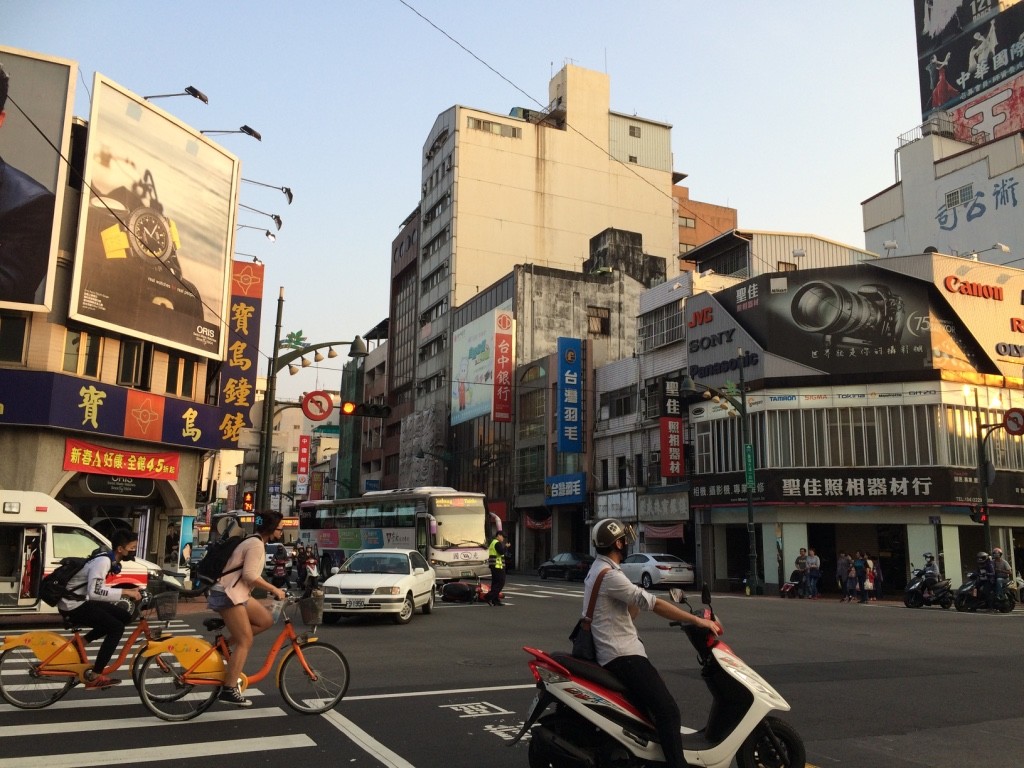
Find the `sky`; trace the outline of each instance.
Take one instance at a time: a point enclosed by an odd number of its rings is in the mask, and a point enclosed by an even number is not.
[[[674,170],[686,173],[691,199],[737,208],[740,228],[808,233],[863,248],[861,202],[894,183],[897,137],[920,125],[913,0],[861,0],[841,3],[816,0],[638,0],[519,0],[515,3],[396,0],[218,1],[0,0],[0,44],[72,60],[79,65],[74,114],[86,119],[96,71],[140,95],[172,93],[193,85],[210,97],[208,106],[188,97],[159,100],[158,106],[197,129],[233,129],[247,123],[262,134],[262,142],[238,133],[215,139],[241,159],[242,177],[294,190],[292,206],[278,190],[242,183],[240,203],[284,219],[275,244],[253,229],[238,230],[235,251],[258,256],[266,265],[260,372],[272,348],[278,288],[284,288],[283,334],[301,331],[312,344],[364,335],[387,316],[391,242],[419,200],[422,145],[437,115],[456,103],[505,115],[514,107],[544,105],[550,78],[566,63],[605,72],[610,76],[612,110],[671,124]],[[339,386],[341,356],[277,381],[281,399]],[[273,229],[270,218],[242,209],[237,223]]]

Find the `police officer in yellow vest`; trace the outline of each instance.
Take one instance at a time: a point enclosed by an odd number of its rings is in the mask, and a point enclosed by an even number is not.
[[[488,547],[488,563],[491,574],[491,586],[486,601],[493,606],[503,606],[504,604],[501,600],[501,592],[505,584],[506,576],[504,557],[507,551],[504,541],[504,535],[502,531],[498,531]]]

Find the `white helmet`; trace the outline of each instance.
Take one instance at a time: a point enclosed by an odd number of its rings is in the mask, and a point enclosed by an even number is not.
[[[635,531],[632,525],[625,524],[614,518],[606,518],[597,522],[592,529],[592,540],[596,548],[611,548],[618,539],[625,539],[627,545],[634,542],[636,538]]]

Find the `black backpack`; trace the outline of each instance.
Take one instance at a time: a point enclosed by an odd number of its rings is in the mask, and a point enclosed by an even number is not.
[[[220,577],[227,573],[241,570],[241,565],[231,569],[224,570],[231,556],[240,543],[251,536],[232,535],[209,541],[205,554],[196,565],[196,579],[205,587],[211,586],[217,582]]]
[[[81,597],[81,592],[70,590],[66,587],[71,579],[80,572],[91,559],[103,555],[112,556],[111,553],[100,550],[87,557],[66,557],[61,560],[59,566],[42,580],[39,587],[39,599],[50,606],[56,606],[61,599]]]

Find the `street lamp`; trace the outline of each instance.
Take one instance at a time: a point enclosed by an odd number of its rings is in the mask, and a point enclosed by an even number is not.
[[[738,392],[733,390],[727,391],[696,382],[688,375],[683,376],[680,386],[681,393],[695,393],[702,390],[704,399],[712,400],[721,408],[727,410],[731,408],[740,418],[744,457],[749,555],[750,587],[751,594],[758,594],[762,592],[758,579],[756,531],[754,522],[753,490],[755,483],[754,452],[749,435],[748,413],[742,349],[737,349],[739,380]]]
[[[1004,422],[988,424],[981,424],[981,415],[977,387],[974,391],[975,417],[977,449],[977,477],[980,489],[981,503],[979,510],[984,528],[985,552],[991,552],[993,547],[989,517],[989,510],[988,487],[993,482],[995,473],[994,467],[988,460],[987,444],[989,439],[997,429],[1004,427]]]
[[[256,506],[260,511],[268,507],[268,480],[270,472],[270,458],[276,389],[276,375],[293,361],[308,353],[314,352],[320,349],[346,345],[350,346],[349,358],[365,358],[368,354],[365,342],[357,335],[351,341],[334,341],[310,345],[291,350],[282,355],[278,353],[282,347],[281,336],[284,296],[283,285],[279,290],[274,342],[271,356],[268,361],[267,383],[262,416],[263,422],[260,434],[260,446]]]

